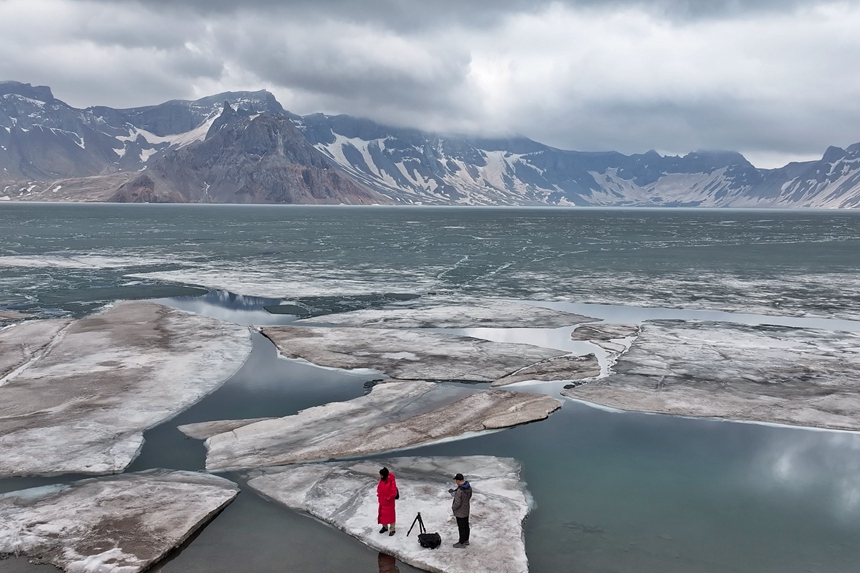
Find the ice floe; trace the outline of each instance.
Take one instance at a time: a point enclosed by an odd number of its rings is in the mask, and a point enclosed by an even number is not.
[[[355,326],[375,328],[459,328],[482,327],[507,328],[554,328],[590,322],[595,319],[580,315],[511,301],[484,301],[467,304],[439,301],[428,304],[424,299],[417,301],[418,306],[406,308],[367,309],[329,315],[312,319],[298,320],[296,324],[307,322],[320,322],[340,326]]]
[[[152,470],[147,472],[84,480],[67,485],[41,487],[0,495],[0,555],[24,555],[39,563],[49,563],[71,573],[134,573],[145,570],[187,539],[235,498],[239,491],[236,484],[217,476],[183,471]]]
[[[655,321],[645,323],[639,336],[627,354],[621,356],[614,368],[615,373],[607,378],[562,391],[564,396],[619,409],[690,416],[708,417],[847,430],[860,430],[860,334],[856,333],[762,325],[758,326],[711,322]]]
[[[461,457],[409,457],[364,461],[301,465],[280,469],[258,470],[250,473],[249,486],[263,495],[293,509],[303,511],[357,538],[373,549],[391,555],[412,566],[436,573],[472,573],[482,571],[498,573],[524,573],[528,571],[528,561],[524,545],[523,522],[531,508],[531,498],[520,478],[520,464],[514,459],[485,456]],[[397,527],[395,536],[378,534],[376,489],[379,469],[385,466],[396,475],[401,498],[397,503]],[[464,475],[473,488],[470,519],[470,545],[463,549],[451,547],[458,540],[457,525],[451,511],[451,496],[447,491],[455,486],[451,478],[458,472]],[[439,532],[443,544],[437,549],[422,548],[417,542],[418,525],[406,536],[418,512],[429,532]]]
[[[78,320],[63,328],[62,321],[24,323],[1,331],[3,344],[11,348],[31,340],[31,329],[43,329],[41,337],[46,340],[56,333],[41,355],[20,367],[14,368],[27,354],[16,356],[8,367],[13,368],[0,388],[0,477],[62,473],[109,473],[122,471],[135,457],[143,441],[142,432],[181,411],[221,385],[240,367],[252,349],[249,329],[146,302],[125,302],[97,315]]]
[[[492,342],[475,338],[411,330],[347,327],[265,327],[260,331],[273,341],[283,355],[289,358],[300,358],[321,366],[344,369],[375,369],[392,378],[404,380],[441,380],[483,382],[492,382],[496,387],[515,380],[505,378],[529,366],[533,376],[540,380],[544,365],[555,379],[580,379],[592,376],[598,360],[592,355],[581,360],[551,361],[567,354],[561,351],[522,344]],[[571,367],[566,371],[561,371],[558,367],[561,362]]]
[[[376,384],[368,395],[343,402],[336,402],[306,409],[292,416],[254,421],[249,419],[243,426],[237,422],[191,424],[179,428],[191,437],[208,436],[206,468],[211,471],[238,468],[261,467],[373,454],[403,449],[462,437],[478,432],[494,430],[543,419],[561,406],[559,401],[549,396],[500,390],[481,390],[471,387],[413,381]]]

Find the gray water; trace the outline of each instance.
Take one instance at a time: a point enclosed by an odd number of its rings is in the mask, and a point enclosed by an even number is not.
[[[287,301],[309,316],[389,304],[414,296],[487,297],[527,300],[619,321],[717,312],[719,319],[857,330],[860,313],[860,213],[697,211],[586,211],[531,209],[311,208],[77,205],[0,205],[0,307],[27,310],[42,316],[82,316],[115,299],[152,299],[245,324],[285,324],[295,317],[269,314],[265,308]],[[860,435],[606,411],[567,401],[548,420],[466,440],[411,450],[407,454],[446,455],[488,454],[518,458],[537,507],[525,524],[526,546],[532,572],[848,572],[860,569]],[[246,489],[219,517],[161,567],[163,571],[376,571],[376,553],[328,526],[268,502]],[[374,377],[321,369],[280,358],[265,338],[255,337],[252,358],[224,387],[170,421],[148,431],[143,451],[128,471],[157,467],[203,469],[203,445],[178,433],[176,425],[213,419],[286,415],[309,406],[362,395]],[[0,492],[73,478],[0,479]],[[14,559],[0,562],[0,571],[47,571]],[[237,293],[206,289],[214,275]],[[522,388],[557,395],[559,383]],[[190,284],[164,282],[165,271]]]

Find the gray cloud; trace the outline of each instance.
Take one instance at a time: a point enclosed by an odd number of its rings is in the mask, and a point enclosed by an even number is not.
[[[393,125],[451,133],[490,134],[519,133],[564,149],[685,152],[695,149],[733,149],[772,161],[819,155],[828,144],[847,145],[860,139],[860,81],[853,70],[860,55],[860,1],[836,2],[809,0],[572,0],[380,1],[331,0],[326,2],[255,0],[240,3],[217,0],[0,0],[0,78],[50,85],[57,96],[79,107],[99,104],[120,107],[151,104],[175,98],[191,99],[233,89],[270,89],[286,108],[297,113],[346,113]]]
[[[722,18],[764,13],[787,13],[800,7],[818,5],[818,0],[468,0],[438,0],[431,2],[416,0],[380,0],[361,2],[353,0],[326,0],[323,4],[317,0],[246,0],[240,3],[230,0],[97,0],[105,4],[157,6],[161,9],[190,9],[199,14],[235,13],[252,10],[266,13],[287,12],[301,18],[320,17],[366,23],[372,22],[400,30],[451,25],[464,25],[480,27],[494,24],[500,19],[517,14],[539,12],[552,5],[560,5],[575,9],[598,9],[603,11],[630,8],[642,9],[658,15],[678,19]],[[91,0],[72,0],[85,4]]]

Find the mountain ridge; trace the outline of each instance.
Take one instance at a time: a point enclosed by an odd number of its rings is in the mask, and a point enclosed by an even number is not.
[[[19,200],[218,202],[473,205],[536,205],[628,207],[741,207],[860,208],[860,142],[844,149],[831,145],[818,161],[791,163],[776,169],[758,169],[736,151],[693,151],[683,156],[663,156],[653,150],[628,156],[615,151],[587,152],[561,150],[521,136],[499,138],[439,135],[414,129],[389,127],[367,119],[338,115],[289,113],[268,90],[223,93],[194,100],[172,100],[157,105],[120,109],[98,106],[76,109],[56,98],[49,87],[0,81],[0,200]]]

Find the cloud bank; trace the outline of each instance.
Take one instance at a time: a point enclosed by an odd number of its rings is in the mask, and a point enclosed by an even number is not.
[[[290,112],[346,113],[388,124],[445,133],[496,135],[518,133],[565,150],[682,153],[697,149],[739,150],[758,166],[779,166],[792,159],[819,157],[828,145],[845,146],[860,140],[860,75],[854,72],[860,51],[860,0],[833,2],[805,0],[579,0],[369,1],[250,0],[239,4],[222,0],[0,0],[0,78],[52,86],[56,96],[76,106],[104,105],[130,107],[242,89],[269,89]]]

